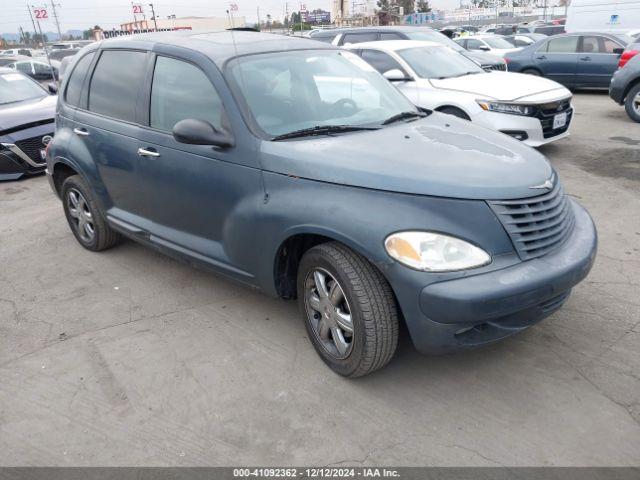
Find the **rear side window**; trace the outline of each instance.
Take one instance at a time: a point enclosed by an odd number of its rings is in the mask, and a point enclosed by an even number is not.
[[[93,51],[80,59],[73,70],[67,84],[65,98],[67,103],[78,108],[80,102],[82,86],[85,78],[95,54]]]
[[[600,37],[590,36],[584,36],[583,38],[582,47],[581,51],[585,53],[600,53],[599,40]]]
[[[380,33],[380,40],[399,40],[403,39],[403,37],[396,33],[392,32],[384,32]]]
[[[101,114],[118,119],[133,122],[135,118],[136,103],[138,88],[144,79],[145,63],[145,52],[118,50],[107,50],[102,52],[92,76],[89,92],[89,110]]]
[[[222,103],[215,89],[202,70],[189,63],[166,57],[159,56],[156,61],[152,86],[150,109],[150,126],[164,131],[171,131],[176,123],[185,119],[194,119],[205,120],[218,129],[222,129]]]
[[[550,53],[577,53],[578,39],[580,37],[574,36],[568,36],[566,37],[561,37],[553,39],[548,42],[546,51]]]
[[[343,45],[360,43],[372,41],[378,41],[378,34],[375,32],[364,32],[362,33],[348,33],[344,35],[343,41]]]

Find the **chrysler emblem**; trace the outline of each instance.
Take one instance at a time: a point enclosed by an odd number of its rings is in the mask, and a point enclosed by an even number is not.
[[[553,177],[550,178],[543,183],[539,185],[531,186],[528,188],[533,189],[547,189],[551,190],[553,187]]]

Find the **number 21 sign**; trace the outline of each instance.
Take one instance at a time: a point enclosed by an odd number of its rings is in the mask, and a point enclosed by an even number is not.
[[[143,14],[143,8],[142,4],[133,4],[132,6],[133,10],[133,14]]]

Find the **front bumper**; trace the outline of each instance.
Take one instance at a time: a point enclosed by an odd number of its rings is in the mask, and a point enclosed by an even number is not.
[[[620,75],[619,76],[620,71],[616,71],[613,76],[609,88],[609,94],[610,98],[620,105],[624,104],[624,92],[625,86]]]
[[[597,235],[594,224],[586,210],[571,200],[576,222],[571,235],[560,248],[542,257],[514,264],[505,268],[475,275],[437,282],[427,286],[414,284],[417,303],[405,295],[399,299],[414,345],[422,353],[443,353],[490,343],[522,331],[548,316],[562,306],[573,287],[587,276],[593,264],[597,248]]]
[[[548,128],[548,124],[553,119],[541,119],[536,117],[507,114],[486,111],[482,110],[471,117],[472,121],[488,128],[499,131],[506,134],[523,141],[523,143],[533,147],[537,147],[569,136],[569,130],[571,122],[573,118],[573,108],[568,113],[567,123],[565,127],[554,130]],[[547,127],[543,129],[543,122]]]

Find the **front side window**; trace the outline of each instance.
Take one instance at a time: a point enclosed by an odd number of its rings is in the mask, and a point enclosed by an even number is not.
[[[605,37],[601,37],[602,43],[601,49],[601,53],[613,54],[615,49],[625,48],[623,47],[622,47],[617,43],[610,39]]]
[[[582,44],[582,52],[587,53],[600,53],[599,41],[599,37],[591,36],[584,36]]]
[[[415,47],[398,51],[398,55],[412,68],[419,77],[424,78],[448,78],[476,73],[484,73],[484,70],[474,62],[463,56],[441,47]]]
[[[67,103],[73,106],[79,106],[82,87],[87,73],[95,54],[93,51],[80,59],[76,65],[67,83],[65,99]]]
[[[131,122],[135,121],[135,112],[139,87],[144,79],[145,61],[146,53],[137,51],[117,50],[104,50],[101,55],[92,76],[89,91],[89,110],[107,116]]]
[[[547,53],[576,53],[578,45],[578,36],[568,36],[566,37],[561,37],[550,40],[547,44]]]
[[[227,79],[240,94],[259,128],[268,135],[275,136],[317,126],[334,125],[359,127],[371,125],[378,126],[387,119],[402,112],[416,112],[416,108],[397,90],[368,64],[352,52],[328,50],[318,51],[308,50],[293,52],[283,52],[254,55],[238,58],[231,63],[226,72]]]
[[[47,93],[35,82],[22,74],[14,72],[0,74],[0,105],[18,102],[26,100],[39,98],[47,96]]]
[[[466,45],[467,49],[472,50],[480,50],[484,45],[485,47],[484,43],[478,40],[474,39],[468,39]]]
[[[32,63],[30,62],[18,62],[15,64],[15,68],[19,71],[28,75],[32,75],[33,73]]]
[[[151,93],[150,112],[150,126],[157,129],[170,132],[178,121],[186,119],[195,119],[207,121],[217,129],[222,129],[222,103],[215,89],[202,70],[189,63],[171,58],[159,56],[156,61]]]
[[[486,44],[488,44],[491,48],[500,49],[509,49],[514,47],[508,42],[504,39],[500,37],[488,37],[484,40]]]
[[[372,50],[363,50],[361,56],[364,60],[376,69],[379,73],[384,73],[390,70],[397,69],[404,73],[404,70],[398,62],[388,54],[380,51]]]

